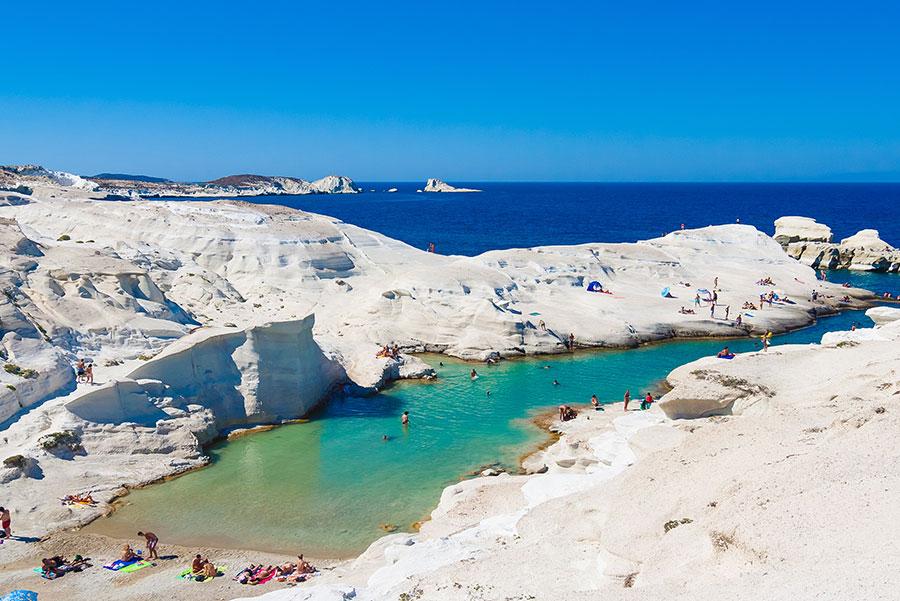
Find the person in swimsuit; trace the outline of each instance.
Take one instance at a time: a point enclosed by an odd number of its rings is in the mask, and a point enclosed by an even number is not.
[[[409,413],[408,411],[404,411],[401,418],[401,424],[405,426],[409,425]]]
[[[628,405],[631,399],[630,394],[630,390],[626,390],[625,394],[624,395],[624,411],[628,411]]]
[[[148,559],[159,559],[156,549],[158,542],[158,537],[154,533],[150,532],[137,532],[138,536],[143,536],[146,541],[146,547],[148,554]]]
[[[595,411],[601,411],[603,410],[601,406],[600,402],[596,394],[593,394],[590,401],[592,406],[593,407]]]
[[[205,561],[200,554],[197,554],[192,561],[191,567],[192,573],[197,574],[202,572]]]
[[[4,507],[0,507],[0,525],[2,525],[2,529],[4,532],[4,538],[9,538],[12,536],[11,531],[11,518],[10,511]]]

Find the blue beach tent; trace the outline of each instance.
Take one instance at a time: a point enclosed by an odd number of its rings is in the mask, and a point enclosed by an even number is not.
[[[597,281],[591,281],[587,287],[587,292],[603,292],[603,287],[601,283]]]

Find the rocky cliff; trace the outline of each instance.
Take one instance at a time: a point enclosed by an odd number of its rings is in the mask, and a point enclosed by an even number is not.
[[[893,272],[900,270],[900,251],[881,239],[877,230],[866,229],[837,243],[832,242],[833,236],[829,227],[807,217],[783,217],[775,221],[776,230],[774,237],[785,249],[790,256],[814,268],[829,269],[846,269],[866,271]]]

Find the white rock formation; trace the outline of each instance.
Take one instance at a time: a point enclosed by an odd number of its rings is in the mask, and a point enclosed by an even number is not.
[[[465,188],[457,188],[438,179],[434,178],[431,178],[426,181],[424,192],[454,192],[458,193],[479,192],[482,190]]]
[[[92,192],[33,177],[28,203],[0,207],[0,275],[7,302],[0,301],[4,350],[16,365],[0,374],[0,410],[8,416],[3,453],[24,455],[44,474],[42,480],[16,475],[7,486],[30,513],[16,517],[36,531],[89,518],[90,512],[71,515],[40,502],[51,491],[93,489],[106,501],[120,484],[136,484],[203,463],[202,445],[230,426],[299,416],[345,375],[353,384],[372,390],[395,378],[428,376],[429,368],[406,354],[395,360],[375,357],[380,345],[395,343],[404,351],[436,351],[479,360],[496,351],[506,356],[566,351],[569,332],[581,347],[631,346],[677,336],[745,335],[749,329],[781,331],[811,323],[816,315],[836,311],[840,295],[866,300],[870,293],[816,282],[812,270],[789,258],[773,240],[749,226],[731,225],[676,232],[662,238],[631,244],[592,244],[495,251],[475,257],[439,256],[335,219],[277,206],[254,205],[238,201],[198,202],[92,201]],[[762,277],[774,278],[778,292],[797,301],[754,313],[741,327],[702,308],[694,315],[679,313],[679,305],[690,306],[696,290],[718,280],[719,303],[734,309],[769,289],[755,284]],[[89,394],[85,384],[73,392],[71,364],[79,355],[94,358],[96,382],[116,382]],[[39,437],[65,431],[77,433],[82,451],[60,458],[42,448]],[[610,294],[585,292],[592,280],[601,281]],[[817,302],[808,300],[813,288],[821,294]],[[668,286],[676,299],[659,295]]]
[[[787,216],[779,218],[775,222],[775,230],[774,239],[784,246],[790,243],[799,241],[814,242],[823,242],[828,243],[832,242],[833,236],[830,228],[826,225],[817,223],[814,219],[806,217],[794,216]]]
[[[815,268],[837,269],[842,268],[865,271],[897,272],[900,268],[900,251],[879,238],[878,230],[865,229],[852,236],[841,240],[839,244],[833,243],[831,229],[806,217],[782,217],[775,221],[776,229],[774,238],[783,246],[789,255],[802,262]]]

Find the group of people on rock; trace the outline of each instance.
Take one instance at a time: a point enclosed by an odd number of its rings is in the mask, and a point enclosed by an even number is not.
[[[76,364],[76,374],[78,383],[84,383],[93,384],[93,363],[86,363],[83,358],[79,358]]]
[[[565,422],[576,418],[578,414],[578,410],[567,404],[559,405],[558,412],[558,416],[559,420]],[[640,410],[646,410],[650,408],[655,401],[654,397],[651,393],[647,392],[640,405]],[[590,404],[595,411],[604,411],[604,407],[596,394],[592,394]],[[630,390],[626,390],[623,397],[624,405],[623,410],[628,412],[628,406],[631,401],[631,395]]]
[[[395,343],[392,345],[384,345],[380,351],[376,354],[376,358],[384,358],[399,359],[400,355],[400,347]]]

